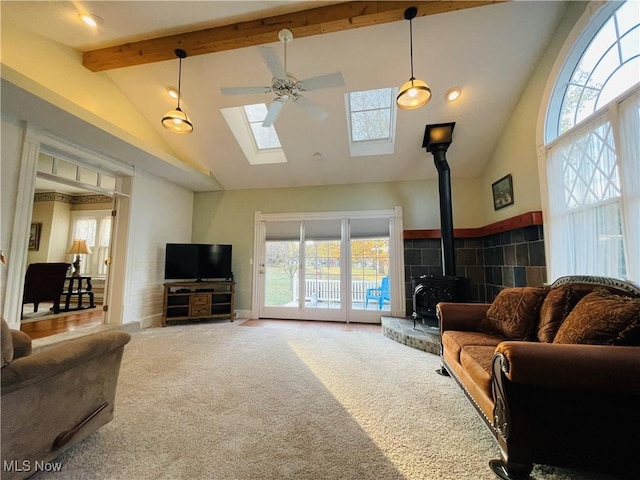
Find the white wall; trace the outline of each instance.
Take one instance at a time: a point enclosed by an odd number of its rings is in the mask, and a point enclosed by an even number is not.
[[[72,113],[81,117],[83,111],[90,112],[96,116],[92,120],[102,119],[100,127],[118,136],[119,129],[161,150],[172,154],[171,150],[160,136],[131,104],[129,100],[109,78],[106,74],[96,74],[82,66],[82,53],[73,49],[43,38],[31,32],[26,32],[6,22],[2,22],[2,63],[19,74],[29,79],[28,84],[24,83],[24,79],[15,75],[11,80],[15,82],[23,81],[22,87],[55,104],[53,100],[59,97],[69,101],[60,107],[69,109],[76,108]],[[3,72],[3,77],[12,73],[8,70]],[[11,48],[3,47],[10,44]]]
[[[126,274],[126,282],[123,315],[123,323],[140,321],[142,327],[161,324],[163,300],[164,266],[165,244],[169,242],[191,242],[191,235],[194,193],[142,170],[136,170],[133,180]]]
[[[396,206],[403,207],[403,225],[406,230],[440,228],[439,196],[437,180],[416,181],[330,186],[225,191],[225,192],[195,193],[193,232],[193,241],[205,243],[228,243],[233,245],[233,270],[236,283],[236,308],[240,310],[251,310],[252,268],[248,260],[253,259],[254,212],[269,213],[286,213],[361,210],[373,210],[392,209]],[[453,179],[452,185],[454,228],[472,228],[482,226],[482,217],[478,213],[479,184],[475,179]]]
[[[71,214],[71,205],[67,203],[55,201],[45,201],[41,202],[34,202],[32,218],[32,223],[42,223],[39,247],[38,251],[28,251],[27,263],[48,262],[70,262],[71,256],[67,255],[69,229]]]
[[[17,120],[3,115],[1,119],[1,130],[0,157],[1,161],[0,169],[0,249],[5,255],[7,262],[11,262],[11,241],[13,230],[13,214],[15,210],[20,163],[19,161],[21,152],[24,129]],[[7,274],[7,266],[0,266],[0,313],[4,310]]]
[[[542,203],[537,158],[537,131],[541,104],[544,100],[544,92],[554,63],[558,54],[571,30],[590,2],[568,2],[568,7],[563,18],[559,24],[542,56],[534,67],[529,81],[504,129],[493,153],[480,178],[482,189],[481,201],[486,225],[527,212],[542,210]],[[509,173],[513,175],[514,205],[494,211],[491,184]]]

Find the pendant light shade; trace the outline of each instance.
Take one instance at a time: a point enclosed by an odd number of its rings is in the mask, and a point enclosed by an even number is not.
[[[187,57],[185,50],[177,49],[176,48],[175,53],[179,60],[178,98],[177,97],[178,103],[176,109],[170,111],[165,114],[162,119],[162,125],[168,130],[175,133],[184,134],[191,133],[193,130],[193,125],[187,114],[182,111],[180,107],[181,91],[181,67],[182,59]]]
[[[427,84],[421,80],[415,79],[413,69],[413,56],[412,33],[412,21],[417,14],[417,7],[411,7],[406,10],[404,15],[406,20],[409,20],[410,26],[410,49],[411,75],[410,80],[401,86],[397,99],[397,104],[398,108],[406,110],[415,109],[423,106],[431,100],[431,90]]]
[[[193,126],[191,121],[187,115],[178,107],[177,108],[166,113],[162,119],[162,123],[165,128],[175,133],[189,133],[193,131]]]

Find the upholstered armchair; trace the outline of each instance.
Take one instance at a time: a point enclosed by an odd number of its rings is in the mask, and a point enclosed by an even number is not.
[[[22,304],[30,303],[34,303],[34,311],[38,312],[38,306],[40,302],[53,302],[53,312],[57,314],[60,310],[60,300],[64,287],[65,278],[70,265],[69,263],[33,263],[28,266],[25,277],[23,300]]]
[[[31,340],[25,333],[9,329],[6,322],[2,318],[1,429],[3,479],[25,478],[33,474],[36,462],[47,462],[54,459],[67,449],[85,438],[113,419],[116,386],[124,347],[130,340],[130,334],[118,331],[105,331],[68,341],[31,353]]]

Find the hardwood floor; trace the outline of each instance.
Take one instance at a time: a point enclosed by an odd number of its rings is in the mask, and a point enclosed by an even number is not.
[[[39,320],[21,324],[20,330],[27,334],[33,340],[57,334],[88,327],[101,325],[103,321],[103,313],[101,309],[91,309],[69,314],[62,317],[56,316],[46,317],[41,320]]]

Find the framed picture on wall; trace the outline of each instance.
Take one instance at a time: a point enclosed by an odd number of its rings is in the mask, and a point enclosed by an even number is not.
[[[498,210],[513,204],[514,202],[512,178],[510,173],[492,184],[494,210]]]
[[[29,245],[28,249],[31,250],[35,250],[35,251],[39,250],[39,244],[41,231],[42,223],[32,223],[31,225],[29,237]]]

